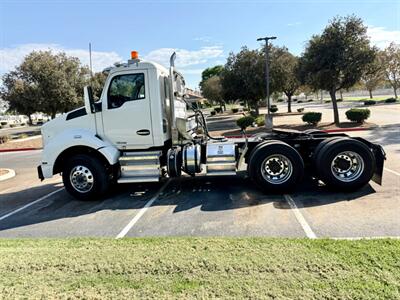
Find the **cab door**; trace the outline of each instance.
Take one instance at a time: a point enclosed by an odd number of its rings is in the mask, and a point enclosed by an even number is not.
[[[150,93],[147,70],[136,70],[134,71],[124,72],[113,74],[109,81],[108,88],[105,92],[105,98],[102,102],[103,131],[106,138],[120,149],[134,149],[150,147],[153,145],[153,139],[150,102]]]

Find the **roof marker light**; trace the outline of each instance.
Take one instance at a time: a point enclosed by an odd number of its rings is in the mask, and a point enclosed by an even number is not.
[[[131,59],[138,59],[139,57],[139,53],[136,51],[131,51]]]

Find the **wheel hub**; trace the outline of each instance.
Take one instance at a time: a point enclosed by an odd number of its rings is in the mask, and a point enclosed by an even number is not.
[[[358,179],[361,175],[364,169],[364,162],[362,158],[358,153],[351,151],[346,151],[340,153],[336,155],[332,161],[331,165],[331,169],[332,173],[335,177],[341,181],[346,182],[350,182]]]
[[[264,179],[268,182],[274,184],[281,184],[287,181],[291,176],[293,171],[293,167],[291,162],[285,155],[275,154],[270,156],[265,159],[261,166],[261,172]]]
[[[337,158],[336,163],[337,168],[341,170],[348,170],[351,166],[351,159],[349,157],[345,156],[340,156],[342,157]]]
[[[269,161],[266,166],[267,170],[271,172],[269,173],[276,174],[282,172],[283,168],[284,167],[282,162],[280,162],[276,159],[272,159],[274,160]]]
[[[79,192],[84,193],[88,192],[92,189],[94,181],[93,175],[91,171],[86,167],[81,165],[78,165],[73,168],[70,173],[70,182],[73,188]]]

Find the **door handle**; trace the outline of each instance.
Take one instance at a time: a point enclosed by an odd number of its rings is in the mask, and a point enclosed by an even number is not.
[[[138,135],[145,136],[150,135],[150,130],[146,129],[143,129],[139,130],[136,132]]]

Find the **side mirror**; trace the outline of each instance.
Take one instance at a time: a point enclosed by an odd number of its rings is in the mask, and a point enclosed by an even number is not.
[[[93,96],[93,92],[91,86],[85,86],[84,89],[84,100],[86,112],[87,114],[94,113],[95,111],[94,100]]]

